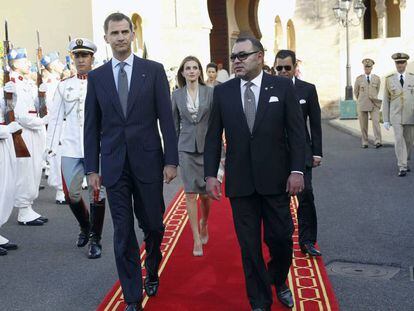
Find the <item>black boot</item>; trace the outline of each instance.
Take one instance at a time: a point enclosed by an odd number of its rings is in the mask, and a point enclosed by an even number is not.
[[[89,213],[85,206],[85,205],[82,199],[80,202],[74,203],[71,202],[69,205],[71,210],[72,211],[80,226],[81,230],[78,237],[76,245],[79,247],[81,247],[85,246],[88,242],[88,238],[90,230]]]
[[[105,199],[103,199],[97,203],[93,203],[90,205],[91,227],[89,238],[90,241],[88,258],[93,259],[100,258],[102,251],[102,247],[100,243],[102,232],[104,220],[105,210]]]

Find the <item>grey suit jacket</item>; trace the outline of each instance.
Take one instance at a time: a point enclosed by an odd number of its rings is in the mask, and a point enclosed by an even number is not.
[[[172,106],[174,122],[178,140],[178,151],[193,152],[203,153],[204,151],[205,138],[208,126],[209,118],[212,106],[213,94],[213,88],[208,87],[203,85],[199,85],[199,108],[196,121],[193,120],[186,104],[187,100],[187,88],[185,87],[175,90],[172,94]]]

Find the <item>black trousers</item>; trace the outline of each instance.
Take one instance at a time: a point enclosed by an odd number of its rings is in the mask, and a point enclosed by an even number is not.
[[[147,277],[153,278],[157,277],[159,265],[162,258],[160,247],[164,233],[163,216],[165,209],[163,198],[163,181],[146,184],[139,181],[131,171],[128,161],[127,159],[121,176],[116,184],[106,189],[114,228],[114,250],[117,269],[124,296],[126,303],[134,303],[142,301],[142,273],[141,269],[139,247],[136,236],[134,226],[134,213],[145,236],[145,247],[147,252],[145,266],[147,273]]]
[[[306,167],[304,175],[305,187],[304,191],[299,194],[298,198],[299,202],[298,215],[299,237],[299,244],[303,245],[306,243],[316,243],[317,239],[317,216],[314,201],[313,189],[312,184],[312,167]]]
[[[242,255],[242,260],[246,283],[247,294],[252,308],[265,307],[272,305],[272,297],[271,284],[278,286],[285,284],[292,260],[293,246],[292,234],[294,229],[289,207],[290,199],[287,194],[267,196],[263,196],[256,193],[252,195],[244,197],[230,198],[233,214],[234,223]],[[271,258],[266,267],[262,253],[262,225],[264,229],[264,240],[269,250]]]

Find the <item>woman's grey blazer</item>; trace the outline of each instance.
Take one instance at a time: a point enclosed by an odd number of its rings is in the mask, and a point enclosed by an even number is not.
[[[196,121],[194,121],[187,107],[187,89],[185,86],[172,92],[172,106],[174,122],[178,140],[178,151],[193,152],[203,153],[204,151],[205,138],[208,126],[209,118],[212,107],[213,97],[213,88],[202,85],[199,85],[199,108]]]

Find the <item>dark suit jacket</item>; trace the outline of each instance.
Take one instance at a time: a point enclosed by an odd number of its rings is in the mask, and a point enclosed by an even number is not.
[[[296,98],[291,80],[273,76],[263,73],[260,95],[252,135],[249,130],[242,105],[240,85],[240,79],[236,78],[214,87],[213,104],[209,127],[207,134],[204,155],[205,177],[216,176],[221,154],[221,136],[224,128],[227,143],[225,168],[226,174],[226,196],[231,197],[237,197],[250,195],[256,192],[262,195],[285,194],[287,179],[291,171],[304,171],[305,163],[305,138],[304,123],[299,104]],[[272,98],[273,102],[269,102]]]
[[[306,140],[307,144],[306,149],[306,164],[308,167],[312,167],[313,160],[313,156],[322,156],[322,140],[321,117],[321,112],[316,89],[314,85],[296,78],[295,79],[295,86],[296,94],[298,98],[302,110],[305,123],[306,135]],[[309,129],[307,123],[309,119]]]
[[[172,103],[173,115],[176,131],[178,138],[178,149],[179,151],[204,153],[205,137],[207,130],[208,122],[212,106],[213,88],[202,85],[199,85],[199,109],[196,120],[193,120],[187,106],[187,88],[184,87],[174,91],[172,95]]]
[[[123,114],[115,84],[111,61],[89,73],[88,78],[88,87],[85,105],[85,125],[84,132],[85,168],[86,172],[99,172],[99,154],[101,154],[101,168],[103,185],[108,187],[114,185],[121,175],[126,158],[128,159],[132,172],[139,180],[145,183],[150,183],[162,180],[163,165],[178,165],[177,143],[171,110],[171,103],[168,82],[162,65],[152,61],[142,59],[135,56],[128,99],[127,116]],[[157,123],[158,119],[163,137],[164,150],[163,151]]]

